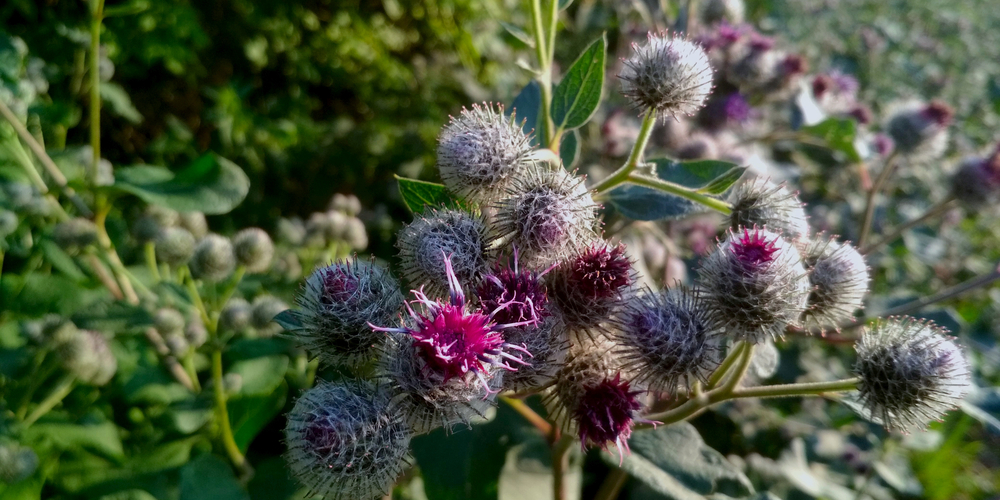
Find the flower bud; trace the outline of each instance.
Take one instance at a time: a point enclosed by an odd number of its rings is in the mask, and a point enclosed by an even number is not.
[[[728,199],[733,208],[728,220],[728,225],[734,232],[743,227],[762,227],[779,234],[791,242],[796,243],[808,237],[809,227],[803,205],[798,199],[795,193],[790,192],[784,184],[776,185],[766,180],[757,179],[741,184],[732,191]]]
[[[184,330],[184,337],[190,346],[195,349],[204,345],[208,338],[208,333],[206,328],[200,317],[195,315],[191,315]]]
[[[647,292],[630,301],[617,322],[616,351],[629,371],[637,374],[636,382],[652,390],[674,394],[679,386],[688,391],[695,380],[707,383],[708,378],[721,362],[720,340],[724,332],[715,329],[698,297],[684,287],[660,292]]]
[[[306,237],[306,230],[305,225],[300,218],[295,217],[290,219],[284,218],[279,219],[276,230],[276,236],[278,240],[293,246],[298,246],[302,244]]]
[[[194,252],[196,242],[194,236],[186,229],[179,227],[170,227],[162,230],[157,237],[155,241],[155,246],[156,256],[159,260],[172,266],[177,266],[185,264],[190,260]]]
[[[353,217],[346,221],[346,226],[344,234],[344,240],[348,245],[351,248],[358,251],[363,250],[368,247],[368,235],[364,224],[360,219]]]
[[[154,241],[164,228],[177,226],[179,219],[179,214],[174,210],[156,205],[148,205],[143,213],[136,221],[133,227],[133,233],[137,240],[143,242]]]
[[[512,113],[510,118],[505,117],[503,105],[473,105],[471,110],[463,109],[458,119],[453,117],[448,125],[444,127],[438,139],[437,164],[444,184],[449,190],[470,201],[483,202],[494,200],[513,176],[523,160],[531,151],[530,139],[525,135],[516,119],[516,113]]]
[[[954,111],[947,105],[939,101],[933,101],[928,104],[914,101],[896,105],[896,111],[890,115],[883,129],[893,141],[898,152],[915,160],[930,160],[940,157],[947,147],[948,135],[947,129],[953,119]]]
[[[278,278],[288,282],[296,282],[301,279],[303,272],[302,264],[297,255],[294,251],[286,251],[278,256],[273,266],[273,271]]]
[[[952,193],[959,202],[971,209],[980,209],[1000,201],[1000,146],[987,158],[968,158],[962,161],[958,169],[952,177]]]
[[[312,214],[309,219],[305,224],[305,230],[304,243],[309,246],[316,247],[322,247],[327,245],[328,235],[337,235],[339,238],[339,230],[334,229],[332,218],[326,213],[317,212]]]
[[[24,480],[33,475],[38,465],[38,458],[33,449],[13,443],[0,445],[0,483],[4,483],[8,485],[12,485]]]
[[[285,441],[288,447],[285,458],[292,473],[310,492],[324,498],[345,499],[373,499],[387,495],[400,474],[409,466],[408,449],[411,435],[398,410],[383,391],[367,382],[345,381],[336,383],[322,383],[306,391],[297,401],[289,414],[285,430]]]
[[[252,304],[251,315],[251,323],[261,337],[270,337],[282,331],[282,327],[273,321],[274,317],[289,308],[283,301],[273,296],[267,295],[263,295],[256,298]]]
[[[311,354],[325,363],[354,365],[371,359],[384,343],[385,334],[372,329],[369,324],[386,325],[392,323],[403,308],[403,297],[399,290],[399,284],[386,269],[372,262],[363,261],[356,258],[317,269],[307,279],[302,292],[296,301],[298,308],[295,314],[304,327],[289,333]]]
[[[54,228],[52,236],[57,245],[66,250],[72,249],[74,250],[83,248],[97,241],[97,227],[94,222],[84,218],[79,217],[58,223]]]
[[[235,297],[230,299],[220,313],[219,320],[219,329],[223,331],[234,332],[238,332],[249,327],[251,320],[252,307],[249,302],[241,298]]]
[[[847,243],[839,243],[825,237],[817,237],[806,249],[804,261],[808,272],[812,290],[809,295],[808,308],[804,314],[804,325],[823,328],[834,327],[846,321],[853,320],[853,312],[860,308],[868,289],[869,273],[863,256],[853,247]]]
[[[244,267],[248,273],[262,273],[268,270],[274,254],[274,245],[269,235],[260,228],[253,227],[240,230],[233,238],[233,247],[237,262]]]
[[[81,329],[77,334],[57,347],[60,361],[64,369],[76,376],[79,381],[86,384],[96,386],[102,386],[109,382],[117,370],[117,361],[111,350],[107,339],[100,333]]]
[[[353,194],[344,195],[340,193],[335,193],[332,198],[329,205],[329,209],[341,212],[350,217],[357,216],[361,211],[362,207],[359,199]]]
[[[608,321],[620,310],[630,296],[636,276],[624,244],[614,246],[601,240],[575,253],[547,274],[546,282],[552,304],[570,330],[590,334],[604,330]]]
[[[622,83],[622,94],[628,98],[636,109],[655,113],[660,120],[681,115],[692,115],[702,107],[712,88],[713,71],[707,55],[702,47],[680,36],[671,36],[667,33],[650,33],[644,45],[632,44],[633,52],[629,59],[624,60],[624,67],[618,76]]]
[[[154,315],[154,328],[163,336],[174,334],[180,334],[183,330],[185,326],[185,318],[178,310],[170,308],[160,308]]]
[[[598,224],[596,214],[598,207],[584,185],[584,179],[563,170],[553,171],[543,167],[535,166],[513,181],[508,187],[505,197],[495,204],[496,213],[495,224],[497,234],[506,245],[519,251],[523,262],[533,267],[544,267],[559,260],[572,249],[573,245],[589,242],[597,238],[596,228]]]
[[[460,283],[474,283],[488,268],[491,258],[489,233],[483,218],[460,210],[432,210],[429,214],[418,215],[413,222],[403,228],[397,235],[397,245],[404,275],[413,287],[423,286],[430,296],[441,296],[448,290],[449,286],[445,263],[446,255],[451,261],[451,265]]]
[[[221,281],[231,274],[235,266],[235,256],[233,246],[229,239],[216,234],[209,234],[199,241],[195,248],[190,265],[192,274],[196,277],[214,282]]]
[[[55,314],[49,314],[42,319],[39,325],[41,334],[39,338],[40,343],[44,346],[53,349],[66,342],[70,341],[80,333],[75,324]]]
[[[196,239],[202,238],[208,234],[208,224],[204,213],[200,212],[183,212],[178,215],[178,221],[179,227],[183,228],[190,232]]]
[[[329,211],[324,214],[328,222],[323,226],[325,239],[327,243],[343,241],[348,229],[348,217],[339,211]]]
[[[190,346],[187,340],[182,334],[181,332],[176,332],[164,337],[164,341],[173,356],[179,358],[186,356]]]
[[[786,326],[795,324],[807,306],[810,284],[799,253],[795,247],[776,234],[763,229],[743,229],[738,232],[730,231],[727,237],[705,261],[699,275],[700,293],[712,322],[736,340],[758,344],[769,338],[782,337]]]
[[[882,320],[865,329],[856,347],[858,357],[854,370],[859,379],[859,400],[868,416],[890,429],[906,432],[915,428],[923,428],[930,422],[941,418],[945,412],[956,407],[971,388],[971,382],[968,364],[961,350],[943,330],[930,323],[906,317]]]

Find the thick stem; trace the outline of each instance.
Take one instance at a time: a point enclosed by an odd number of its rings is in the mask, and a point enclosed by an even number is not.
[[[568,457],[570,448],[575,441],[573,437],[564,434],[553,446],[551,455],[553,474],[553,496],[554,500],[564,500],[567,498],[565,480],[565,473],[568,467]]]
[[[748,398],[790,397],[799,396],[820,395],[833,392],[842,392],[856,390],[860,378],[851,378],[826,382],[760,386],[735,389],[727,399]]]
[[[155,243],[151,241],[144,243],[144,251],[146,263],[150,273],[156,283],[158,283],[162,280],[156,260]]]
[[[872,187],[867,194],[865,211],[863,217],[858,243],[858,247],[865,247],[872,226],[875,207],[875,200],[895,168],[895,162],[896,154],[894,153],[887,158],[883,168]]]
[[[952,208],[957,205],[957,200],[953,197],[949,197],[944,200],[932,206],[920,216],[901,224],[892,230],[889,234],[874,242],[861,248],[859,252],[864,255],[869,254],[879,249],[883,246],[893,242],[901,236],[904,232],[929,220],[945,213]]]
[[[201,390],[200,383],[198,379],[197,372],[194,362],[194,351],[192,348],[185,356],[183,360],[183,367],[191,381],[192,385],[192,390],[198,394]]]
[[[744,342],[739,342],[734,344],[730,352],[717,369],[713,372],[708,381],[707,389],[715,389],[728,372],[731,366],[736,362],[746,345]]]
[[[100,112],[101,108],[100,89],[100,33],[103,16],[104,0],[96,0],[92,14],[90,29],[91,39],[89,67],[90,81],[90,141],[92,149],[92,160],[90,176],[92,183],[96,185],[98,180],[99,162],[101,158],[100,141]]]
[[[539,122],[539,130],[535,133],[542,148],[550,147],[552,128],[550,115],[551,99],[551,84],[552,80],[550,52],[548,48],[548,37],[545,31],[541,0],[531,0],[530,8],[532,18],[536,55],[539,66],[539,74],[537,78],[540,87],[541,99]]]
[[[223,445],[232,463],[244,474],[249,473],[249,465],[235,441],[228,414],[227,401],[223,379],[222,360],[222,348],[213,341],[212,364],[212,374],[214,394],[214,402]]]
[[[640,162],[643,153],[656,123],[656,115],[655,110],[649,109],[645,113],[637,139],[624,165],[609,176],[596,184],[591,189],[599,194],[607,192],[615,187],[628,181],[630,175],[635,169]]]
[[[28,427],[43,416],[60,402],[71,392],[76,380],[75,376],[71,374],[67,374],[62,377],[53,390],[23,421],[23,426]]]
[[[521,415],[526,420],[533,425],[547,438],[552,436],[553,428],[551,424],[528,406],[524,401],[506,396],[501,396],[500,399]]]
[[[627,182],[655,189],[684,198],[726,215],[732,212],[731,206],[727,203],[719,199],[702,194],[690,189],[661,179],[639,174],[634,172],[627,177]]]

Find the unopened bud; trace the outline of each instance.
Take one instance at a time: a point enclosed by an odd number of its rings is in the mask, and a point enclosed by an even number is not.
[[[353,217],[347,220],[346,228],[344,236],[344,240],[353,250],[364,250],[368,245],[368,235],[364,224],[360,219]]]
[[[188,230],[181,227],[170,227],[162,230],[157,237],[155,241],[155,246],[156,256],[159,260],[172,266],[177,266],[185,264],[190,260],[194,252],[196,243],[195,238]]]
[[[260,336],[265,337],[273,336],[281,331],[282,327],[273,321],[274,317],[278,314],[288,309],[288,306],[281,300],[273,296],[268,295],[264,295],[255,299],[252,305],[251,318],[251,324],[257,331]]]
[[[154,241],[162,230],[168,227],[173,227],[177,225],[179,221],[179,214],[174,210],[156,205],[149,205],[133,226],[133,233],[137,240],[144,242]]]
[[[219,322],[219,327],[221,331],[236,332],[249,327],[251,322],[252,307],[249,302],[241,298],[236,297],[230,299],[220,313]]]
[[[208,224],[205,215],[201,212],[181,212],[178,218],[179,226],[187,230],[197,239],[203,238],[204,236],[208,234]]]
[[[208,234],[195,246],[195,251],[190,264],[192,273],[195,277],[214,282],[221,281],[231,274],[235,266],[235,256],[233,246],[229,239],[216,234]]]
[[[11,443],[0,445],[0,482],[11,485],[22,481],[33,475],[38,465],[38,458],[35,452],[30,448]]]
[[[947,130],[953,119],[954,112],[950,107],[940,101],[934,101],[930,103],[911,102],[897,105],[897,110],[891,114],[888,121],[884,127],[885,132],[891,137],[898,152],[916,160],[930,160],[940,157],[947,148],[948,135]]]
[[[732,211],[728,219],[729,228],[735,232],[742,227],[746,228],[759,227],[778,233],[790,242],[797,243],[808,237],[809,227],[806,214],[802,203],[795,194],[787,189],[784,184],[776,185],[761,178],[740,185],[732,191],[729,200],[732,206]]]
[[[237,262],[244,267],[248,273],[261,273],[267,271],[271,263],[274,253],[274,245],[269,235],[261,229],[253,227],[239,231],[233,238],[233,247]]]
[[[60,223],[55,226],[53,230],[53,239],[62,249],[80,249],[97,241],[97,227],[94,222],[84,218],[77,217]]]
[[[164,336],[175,334],[180,334],[183,330],[185,326],[185,318],[178,310],[171,308],[160,308],[154,315],[154,326],[158,333]]]
[[[443,296],[449,288],[444,258],[450,258],[452,267],[460,283],[471,284],[487,271],[491,259],[490,244],[491,240],[486,223],[482,217],[459,210],[446,209],[432,211],[415,217],[414,221],[402,229],[397,235],[397,245],[404,275],[413,287],[425,286],[428,294],[432,296]]]
[[[88,385],[103,386],[112,378],[117,370],[117,361],[111,350],[107,339],[100,333],[86,330],[82,330],[70,340],[61,344],[57,349],[60,361],[64,369],[76,376],[79,381]]]
[[[840,243],[824,237],[818,237],[807,247],[804,259],[813,288],[809,295],[809,308],[804,312],[805,325],[823,328],[836,327],[846,321],[853,320],[853,312],[862,307],[862,302],[868,289],[869,273],[863,256],[853,247],[846,243]]]

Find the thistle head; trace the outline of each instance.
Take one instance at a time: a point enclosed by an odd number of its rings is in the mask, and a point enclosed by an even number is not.
[[[565,327],[558,316],[550,315],[541,319],[537,325],[525,325],[504,330],[504,336],[508,344],[521,347],[532,355],[526,360],[531,364],[519,364],[514,371],[505,371],[502,382],[503,389],[517,392],[540,388],[551,382],[564,362],[569,343]]]
[[[171,266],[177,266],[185,264],[191,259],[194,253],[196,242],[194,235],[189,231],[181,227],[170,227],[162,230],[155,239],[155,249],[156,257],[161,261]]]
[[[518,255],[515,250],[512,261],[505,265],[497,264],[493,271],[483,276],[476,290],[476,294],[481,310],[493,314],[493,321],[499,324],[509,324],[542,319],[549,315],[547,308],[548,300],[546,288],[542,280],[544,273],[540,273],[520,267]]]
[[[956,199],[967,207],[978,209],[995,203],[1000,200],[1000,145],[990,156],[985,158],[974,157],[963,160],[952,178],[952,192]]]
[[[228,238],[215,234],[209,234],[200,240],[196,246],[190,263],[191,271],[194,276],[208,281],[217,282],[223,280],[231,274],[235,267],[235,255],[232,243]]]
[[[757,179],[741,184],[731,192],[728,199],[733,208],[728,220],[728,226],[734,231],[742,227],[766,227],[771,231],[778,233],[790,241],[797,242],[808,237],[809,227],[806,214],[802,203],[793,192],[789,191],[784,184],[775,184],[763,179]]]
[[[945,412],[956,407],[971,388],[969,367],[960,347],[955,344],[946,331],[928,322],[904,317],[882,320],[865,329],[856,347],[858,357],[854,370],[860,381],[858,388],[860,401],[868,414],[888,428],[905,432],[914,428],[923,428],[930,422],[941,418]]]
[[[532,266],[543,267],[557,261],[569,251],[576,242],[595,240],[597,223],[596,211],[598,207],[583,183],[583,179],[563,170],[554,171],[536,165],[510,184],[505,197],[494,205],[496,212],[495,224],[498,236],[508,245],[518,249],[525,263]]]
[[[308,277],[301,293],[297,298],[298,309],[295,314],[304,327],[290,333],[301,346],[324,363],[354,365],[370,360],[384,342],[384,333],[371,330],[368,323],[389,324],[403,309],[404,298],[399,290],[399,285],[388,270],[372,261],[364,261],[354,258],[319,268]]]
[[[245,268],[247,273],[262,273],[268,270],[275,250],[273,242],[269,235],[260,228],[252,227],[241,230],[234,235],[232,242],[237,263]]]
[[[897,151],[913,160],[927,161],[940,157],[947,147],[948,133],[948,128],[952,121],[954,113],[950,107],[939,101],[928,103],[913,101],[894,106],[896,110],[890,114],[884,130],[894,142]]]
[[[832,327],[849,320],[853,320],[853,313],[862,306],[862,302],[868,289],[869,273],[863,256],[848,243],[840,243],[823,236],[815,238],[806,249],[804,259],[812,289],[809,295],[808,307],[804,314],[804,325],[822,328]]]
[[[617,322],[618,326],[616,336],[618,346],[616,351],[629,371],[637,374],[636,381],[649,389],[673,394],[680,387],[687,391],[694,381],[707,382],[709,375],[720,365],[722,332],[715,328],[698,296],[684,287],[658,292],[649,291],[630,300]]]
[[[306,391],[297,401],[288,416],[285,432],[285,441],[288,447],[285,458],[293,475],[313,494],[326,498],[375,498],[388,494],[399,475],[409,465],[408,450],[411,434],[397,408],[393,405],[385,391],[368,382],[346,381],[335,383],[322,383]]]
[[[705,50],[699,45],[685,38],[664,33],[650,33],[646,44],[632,44],[633,52],[624,62],[624,67],[618,76],[622,83],[622,92],[637,110],[656,114],[659,119],[681,115],[693,115],[702,107],[712,88],[713,71]]]
[[[624,244],[613,245],[602,240],[579,250],[560,264],[549,273],[547,280],[550,297],[553,304],[568,327],[575,330],[589,332],[597,330],[618,311],[631,294],[636,277]]]
[[[524,159],[531,151],[531,142],[512,113],[509,118],[505,117],[503,105],[482,104],[473,105],[471,110],[463,109],[458,119],[453,117],[438,137],[437,164],[444,184],[450,190],[466,199],[477,202],[487,202],[495,199],[507,183],[515,174]]]
[[[432,296],[442,296],[449,290],[449,279],[446,272],[445,255],[450,257],[450,267],[462,283],[474,283],[488,270],[491,257],[491,238],[483,217],[459,210],[445,209],[418,216],[397,234],[397,245],[404,275],[413,287],[421,287]]]
[[[781,337],[787,325],[795,325],[806,307],[811,286],[798,250],[779,235],[764,229],[742,229],[730,232],[727,237],[706,260],[699,274],[700,295],[713,324],[738,340],[757,344],[768,338]]]

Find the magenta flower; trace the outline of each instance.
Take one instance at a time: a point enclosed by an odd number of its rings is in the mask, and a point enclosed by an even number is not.
[[[597,299],[616,297],[620,295],[620,290],[630,285],[632,281],[632,272],[631,263],[625,252],[626,248],[624,244],[613,247],[609,245],[595,244],[589,248],[570,263],[570,284],[579,288],[579,292],[588,298]]]
[[[637,397],[643,391],[632,391],[628,380],[623,380],[620,373],[616,373],[614,378],[606,378],[598,384],[586,387],[573,414],[579,430],[579,436],[584,447],[590,444],[606,450],[609,443],[615,444],[621,457],[630,451],[627,442],[631,434],[636,414],[642,406]]]
[[[430,300],[422,290],[411,290],[416,299],[405,304],[411,320],[410,326],[393,328],[370,325],[376,331],[407,334],[413,338],[413,346],[426,364],[426,368],[441,377],[442,383],[454,378],[463,378],[470,372],[474,374],[485,389],[491,393],[487,379],[492,366],[514,371],[509,362],[526,364],[522,359],[507,352],[508,348],[530,355],[525,348],[506,343],[500,331],[503,329],[537,323],[537,317],[511,323],[496,323],[493,316],[516,302],[509,301],[488,314],[478,311],[467,311],[464,293],[452,268],[450,256],[445,256],[444,263],[450,291],[450,301]],[[415,312],[414,303],[422,305],[423,313]]]
[[[476,292],[479,299],[481,310],[491,311],[495,322],[501,324],[525,322],[535,325],[550,314],[546,307],[548,300],[546,289],[541,279],[551,268],[540,273],[519,268],[518,254],[515,248],[512,266],[498,266],[492,273],[485,275]]]
[[[755,228],[752,232],[745,228],[743,234],[732,246],[732,252],[744,266],[750,269],[755,269],[761,266],[765,266],[774,260],[774,254],[778,249],[776,245],[776,240],[769,240],[765,234]]]

